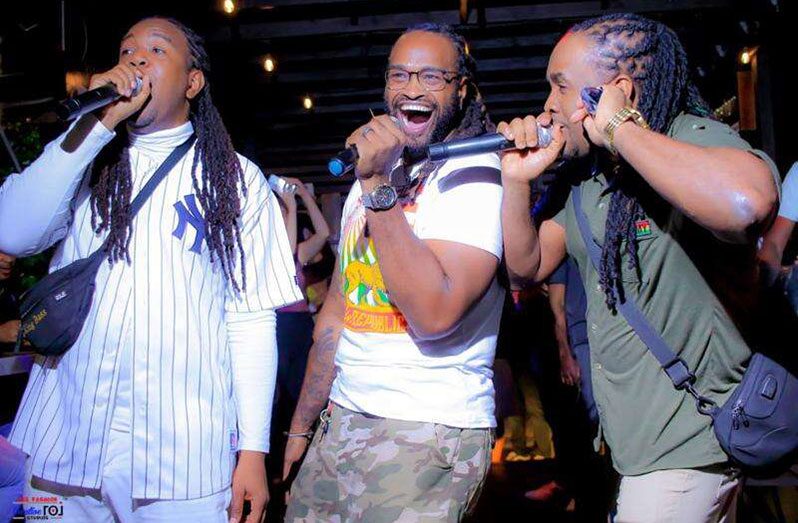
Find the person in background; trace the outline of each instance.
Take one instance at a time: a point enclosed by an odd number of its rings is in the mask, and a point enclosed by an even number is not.
[[[795,162],[787,174],[782,185],[782,197],[776,219],[763,237],[759,252],[759,258],[776,271],[780,270],[783,262],[784,253],[798,220],[798,162]],[[795,263],[789,263],[790,267]]]
[[[16,293],[12,287],[10,277],[12,273],[16,259],[15,257],[0,251],[0,352],[12,351],[16,342],[20,324]]]
[[[795,268],[798,263],[798,257],[784,266],[785,251],[794,231],[795,225],[798,220],[798,162],[796,162],[788,172],[782,185],[782,197],[777,217],[772,225],[763,237],[758,255],[765,272],[765,282],[772,284],[778,280],[779,289],[783,290],[793,311],[798,312],[798,272]]]
[[[25,454],[5,440],[11,428],[11,424],[0,425],[0,522],[4,523],[10,520],[16,513],[19,506],[15,503],[23,493],[25,481]],[[0,251],[0,352],[6,352],[12,350],[16,341],[20,323],[15,294],[11,288],[11,276],[16,258]]]
[[[558,348],[559,376],[560,383],[556,384],[556,402],[548,406],[548,410],[557,410],[557,424],[554,441],[557,458],[557,475],[554,480],[524,495],[532,501],[566,500],[573,498],[576,521],[584,523],[606,521],[617,482],[606,453],[601,454],[593,447],[592,440],[597,433],[599,418],[592,390],[589,347],[586,317],[587,298],[578,267],[573,259],[568,257],[548,279],[548,299],[554,318],[554,332]]]
[[[276,331],[278,350],[278,365],[274,408],[272,419],[271,446],[272,450],[270,462],[274,464],[274,470],[269,471],[278,484],[281,478],[282,458],[286,439],[282,432],[287,431],[299,396],[307,363],[308,353],[312,345],[314,324],[307,298],[304,267],[322,251],[330,234],[330,229],[312,194],[299,179],[285,177],[285,183],[296,187],[295,192],[277,191],[291,250],[296,268],[297,283],[305,299],[277,310]],[[303,202],[314,230],[306,239],[299,241],[297,202],[297,197]],[[274,505],[281,505],[282,496],[274,496]],[[282,511],[277,506],[269,511]]]

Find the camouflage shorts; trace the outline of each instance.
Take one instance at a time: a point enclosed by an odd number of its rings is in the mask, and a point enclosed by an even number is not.
[[[328,427],[317,430],[304,462],[293,484],[285,522],[373,523],[392,522],[459,522],[474,506],[488,472],[493,435],[491,429],[460,429],[437,424],[387,419],[354,412],[333,404]]]

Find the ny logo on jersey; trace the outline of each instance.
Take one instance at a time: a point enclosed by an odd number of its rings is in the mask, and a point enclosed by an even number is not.
[[[196,203],[196,199],[194,194],[189,194],[184,197],[186,205],[180,200],[173,205],[176,210],[179,218],[179,222],[172,234],[178,239],[182,240],[185,234],[188,223],[195,229],[195,239],[193,244],[189,250],[200,255],[203,241],[205,237],[205,223]]]

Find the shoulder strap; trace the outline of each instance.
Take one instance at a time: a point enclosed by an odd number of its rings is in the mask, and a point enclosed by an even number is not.
[[[192,133],[188,139],[173,150],[147,182],[134,199],[131,204],[130,210],[131,220],[137,214],[146,201],[165,177],[189,150],[196,140],[196,135]],[[88,257],[95,261],[100,261],[103,257],[108,241],[107,238],[100,247]]]
[[[132,219],[138,212],[160,183],[189,150],[196,140],[196,135],[192,134],[187,140],[173,150],[156,171],[140,191],[131,204],[130,214]]]
[[[661,336],[652,326],[632,298],[628,298],[622,301],[617,295],[615,290],[617,301],[616,307],[659,363],[672,382],[676,389],[685,390],[698,399],[699,412],[705,413],[701,405],[714,406],[711,400],[699,395],[693,386],[695,376],[684,361],[675,354]],[[601,256],[601,247],[592,235],[587,217],[582,206],[581,195],[581,185],[574,185],[571,190],[573,207],[580,233],[585,245],[589,257],[595,270],[599,271]]]

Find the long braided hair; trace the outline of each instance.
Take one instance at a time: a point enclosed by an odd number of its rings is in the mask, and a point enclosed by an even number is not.
[[[205,235],[212,261],[219,259],[225,276],[237,292],[246,288],[244,257],[239,228],[240,207],[239,188],[246,197],[244,174],[228,133],[211,98],[209,81],[210,61],[202,38],[194,31],[175,19],[163,17],[154,17],[168,22],[176,27],[185,35],[190,55],[189,68],[202,71],[206,78],[206,85],[190,103],[189,117],[197,137],[195,144],[191,173],[194,189],[204,213]],[[132,186],[132,175],[125,133],[120,133],[112,143],[105,148],[93,165],[91,195],[92,225],[97,233],[108,229],[109,241],[107,254],[109,262],[114,263],[119,260],[130,262],[128,251],[131,237],[131,220],[130,209]],[[237,281],[234,272],[237,256],[241,267],[241,286]],[[202,166],[201,180],[196,174],[198,163]]]
[[[637,108],[655,132],[665,133],[679,114],[684,112],[700,116],[709,116],[710,109],[700,95],[697,88],[690,80],[686,53],[676,34],[663,24],[634,14],[618,13],[590,19],[573,26],[569,32],[586,34],[594,43],[596,50],[595,64],[613,77],[622,73],[627,74],[633,79],[637,90]],[[646,217],[639,199],[646,190],[645,185],[626,162],[619,160],[610,187],[613,192],[609,206],[599,274],[600,283],[605,294],[605,302],[610,309],[615,310],[616,300],[614,290],[624,300],[621,280],[623,242],[628,259],[628,269],[639,272],[636,237],[636,222]]]
[[[458,75],[466,80],[467,91],[460,112],[460,125],[448,135],[446,141],[463,138],[468,138],[495,131],[495,126],[491,120],[481,94],[477,86],[477,72],[476,61],[466,50],[466,40],[449,25],[433,23],[421,23],[409,27],[403,34],[415,32],[427,32],[441,35],[447,38],[454,46],[458,55],[457,64]]]

